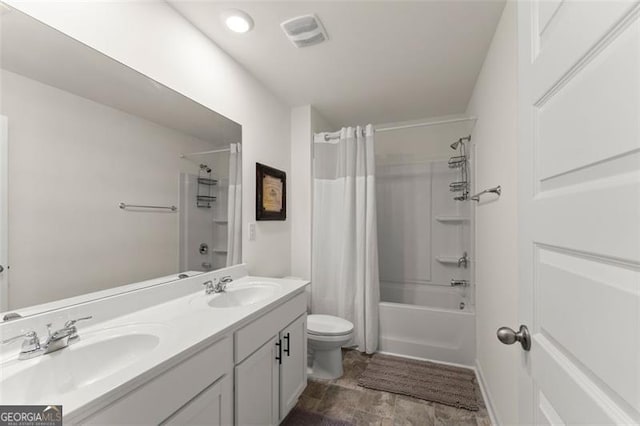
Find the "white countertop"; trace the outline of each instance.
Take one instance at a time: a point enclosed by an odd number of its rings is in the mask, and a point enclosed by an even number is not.
[[[217,295],[205,295],[203,290],[96,324],[78,324],[79,342],[59,351],[27,360],[17,360],[16,356],[0,361],[0,403],[5,404],[62,404],[65,421],[81,418],[107,405],[117,398],[208,345],[227,336],[250,321],[299,294],[309,281],[246,276],[231,283],[228,288],[233,289],[254,282],[268,282],[278,284],[275,293],[266,299],[251,305],[228,308],[211,308],[206,302]],[[92,368],[91,360],[73,359],[73,352],[94,343],[115,337],[136,334],[159,336],[158,344],[140,357],[127,357],[125,349],[121,353],[112,347],[105,355],[111,362],[98,366],[104,370],[87,382],[77,382],[74,377],[74,371]],[[41,392],[37,383],[42,380],[56,381],[57,394]],[[45,377],[36,374],[37,368],[32,368],[41,362],[48,362],[47,372]],[[23,371],[27,372],[18,383],[10,378]]]

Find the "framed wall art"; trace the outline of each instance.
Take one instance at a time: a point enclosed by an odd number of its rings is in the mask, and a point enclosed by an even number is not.
[[[286,172],[258,163],[256,163],[256,221],[267,220],[286,220]]]

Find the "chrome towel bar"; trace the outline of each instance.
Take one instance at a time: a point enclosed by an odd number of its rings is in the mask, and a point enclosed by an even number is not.
[[[478,202],[480,201],[480,197],[485,194],[491,193],[495,194],[499,197],[501,194],[501,187],[499,184],[498,186],[484,190],[472,196],[470,199],[475,201]]]
[[[169,210],[173,212],[174,212],[178,210],[176,206],[158,206],[140,205],[126,204],[121,202],[119,205],[120,210],[121,209],[133,208],[152,209]]]

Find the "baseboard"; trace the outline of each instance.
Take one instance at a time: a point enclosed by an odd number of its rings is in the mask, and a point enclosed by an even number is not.
[[[425,358],[412,356],[384,351],[377,351],[376,353],[387,355],[395,356],[397,357],[415,360],[424,361],[440,364],[474,370],[474,372],[476,367],[463,364],[454,363],[441,361],[442,360],[437,360]]]
[[[490,419],[492,425],[499,426],[501,424],[498,420],[492,398],[486,383],[483,372],[478,360],[476,360],[476,365],[474,369],[475,370],[482,396],[484,400]]]

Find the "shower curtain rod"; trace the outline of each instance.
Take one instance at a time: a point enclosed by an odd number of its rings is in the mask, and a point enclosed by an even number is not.
[[[375,132],[383,132],[403,129],[419,127],[426,127],[436,125],[453,123],[467,121],[474,121],[478,119],[475,117],[465,117],[463,118],[458,118],[446,119],[442,120],[417,123],[395,126],[388,127],[374,128]]]
[[[419,127],[425,127],[437,125],[454,123],[466,121],[476,121],[478,118],[471,116],[473,117],[456,118],[434,121],[401,125],[397,126],[383,127],[378,128],[374,127],[374,132],[383,132]],[[340,137],[340,130],[332,133],[329,132],[325,133],[325,140],[335,139]]]
[[[184,158],[194,156],[210,154],[217,153],[225,152],[229,152],[231,148],[226,148],[222,149],[214,150],[209,151],[197,152],[185,154],[181,153],[179,158]]]

